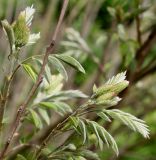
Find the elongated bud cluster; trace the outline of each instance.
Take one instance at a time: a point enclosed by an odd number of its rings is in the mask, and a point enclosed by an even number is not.
[[[35,10],[32,5],[31,7],[27,7],[24,11],[20,12],[20,13],[17,19],[13,24],[9,24],[7,20],[0,21],[2,22],[2,24],[3,28],[9,41],[10,45],[10,55],[14,53],[15,53],[14,55],[16,56],[16,51],[19,51],[20,48],[27,45],[31,45],[35,43],[40,37],[40,33],[41,32],[37,33],[30,34],[30,26],[32,22],[33,16],[35,12]]]
[[[126,72],[122,72],[124,73],[121,73],[117,75],[111,79],[102,86],[98,88],[97,89],[94,85],[93,92],[93,94],[91,98],[93,101],[94,99],[95,104],[98,105],[104,105],[109,106],[107,105],[111,106],[116,105],[121,99],[118,97],[117,96],[120,92],[124,90],[129,84],[129,83],[126,79],[125,81],[125,76]]]
[[[130,83],[126,80],[125,80],[121,82],[113,85],[114,84],[105,84],[97,89],[97,91],[93,93],[92,99],[93,98],[95,98],[100,96],[106,93],[110,92],[114,92],[116,94],[120,93],[120,92],[126,88],[129,84]]]
[[[16,22],[12,25],[13,27],[15,39],[15,46],[16,48],[20,48],[24,46],[28,43],[30,32],[29,28],[26,24],[26,17],[22,14],[20,14]]]
[[[113,92],[110,92],[106,93],[98,97],[97,97],[96,101],[98,102],[102,100],[107,100],[112,99],[115,95],[115,93]]]

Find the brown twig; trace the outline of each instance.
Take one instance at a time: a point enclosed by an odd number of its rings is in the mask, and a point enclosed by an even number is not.
[[[80,106],[76,108],[73,112],[69,114],[61,121],[49,132],[51,133],[47,133],[49,134],[43,139],[39,149],[38,150],[36,154],[37,155],[37,159],[40,158],[41,153],[42,149],[46,147],[48,142],[52,136],[55,136],[55,132],[61,129],[66,123],[67,121],[68,123],[69,118],[72,116],[78,115],[79,111],[82,111],[82,109],[87,107],[88,106],[92,104],[88,101],[89,102],[87,102]]]
[[[55,42],[59,32],[66,10],[69,0],[64,0],[63,3],[63,5],[58,22],[52,38],[52,40],[49,46],[47,47],[43,61],[43,63],[40,71],[36,82],[33,86],[28,96],[24,102],[19,108],[16,117],[15,122],[13,124],[13,128],[12,128],[10,136],[8,138],[3,150],[2,151],[0,155],[0,160],[3,160],[3,158],[7,150],[13,139],[15,133],[20,123],[22,117],[25,112],[26,109],[33,96],[40,85],[42,81],[45,68],[46,64],[47,64],[49,55],[54,51]]]
[[[17,155],[21,150],[28,148],[38,148],[38,146],[34,144],[29,144],[31,143],[27,144],[20,144],[16,146],[9,151],[8,151],[7,155],[9,155],[8,159],[9,158],[10,159]]]
[[[140,46],[142,42],[142,41],[141,37],[142,39],[141,35],[140,24],[140,17],[139,13],[136,17],[136,28],[137,36],[137,40],[139,44]],[[136,1],[138,10],[139,10],[140,0],[138,0]]]
[[[149,52],[149,51],[151,48],[153,44],[156,40],[156,27],[155,27],[150,34],[147,39],[144,43],[138,50],[136,54],[136,58],[138,62],[138,68],[139,70],[141,66],[144,61],[145,58]]]
[[[17,66],[13,72],[12,73],[10,77],[6,77],[6,83],[4,89],[4,90],[1,96],[0,107],[0,133],[2,129],[2,125],[4,124],[2,124],[4,113],[5,107],[7,103],[9,95],[9,94],[11,83],[13,79],[15,74],[20,67],[20,65],[17,65]]]
[[[140,19],[139,14],[136,18],[136,24],[137,36],[137,40],[140,45],[141,45],[142,41],[141,36],[140,23]]]

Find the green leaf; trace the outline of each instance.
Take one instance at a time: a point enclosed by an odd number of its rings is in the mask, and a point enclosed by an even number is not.
[[[45,66],[45,74],[44,75],[48,83],[50,84],[51,79],[52,75],[51,77],[51,72],[49,67],[48,64]],[[38,67],[42,67],[42,63],[43,63],[41,59],[36,57],[32,57],[32,61],[33,59],[36,63],[37,61],[37,64],[40,66]]]
[[[92,151],[88,150],[84,149],[86,150],[82,150],[81,154],[83,154],[81,155],[88,159],[96,160],[100,160],[100,159],[98,155],[99,154],[97,154]]]
[[[39,108],[38,110],[41,116],[47,124],[48,126],[50,123],[50,119],[48,114],[46,110],[42,108]]]
[[[74,160],[88,160],[84,157],[80,156],[76,156],[75,155]]]
[[[117,145],[113,137],[101,126],[96,122],[94,121],[87,120],[87,122],[89,126],[93,131],[96,135],[97,137],[100,148],[104,147],[101,145],[103,145],[102,142],[104,143],[105,141],[108,147],[111,146],[113,150],[114,150],[117,155],[118,155],[119,152],[118,149]]]
[[[95,122],[93,120],[91,124],[90,122],[91,126],[92,129],[93,127],[93,130],[98,140],[99,146],[102,151],[103,149],[103,142],[100,136],[99,135],[97,128],[97,126]]]
[[[39,129],[43,128],[42,127],[42,123],[40,117],[38,115],[34,110],[30,109],[29,110],[31,114],[32,118],[33,121],[35,126]]]
[[[56,58],[53,56],[49,56],[49,61],[53,66],[54,64],[54,66],[65,79],[67,81],[68,80],[68,76],[66,71],[64,67],[60,61]]]
[[[77,133],[81,135],[81,132],[78,127],[80,119],[79,118],[79,117],[70,116],[69,121],[70,119],[70,126],[72,126],[75,130]]]
[[[115,18],[116,16],[116,10],[112,7],[107,7],[107,9],[110,15]]]
[[[18,154],[15,160],[27,160],[25,157],[19,154]]]
[[[119,121],[124,123],[126,125],[133,130],[138,132],[143,135],[144,138],[149,138],[149,131],[148,127],[143,120],[139,119],[136,117],[130,114],[117,109],[114,109],[110,110],[104,110],[104,112],[106,112],[108,114],[113,118],[119,120]]]
[[[98,116],[102,118],[102,119],[107,121],[110,122],[111,122],[111,120],[105,113],[101,112],[100,112],[96,114],[98,115]]]
[[[22,64],[23,69],[25,70],[27,74],[31,77],[31,79],[35,82],[37,78],[37,75],[35,69],[29,64]]]
[[[93,88],[93,92],[96,92],[97,91],[97,87],[94,83]]]
[[[124,81],[126,77],[126,71],[124,72],[119,73],[115,76],[114,76],[106,82],[107,86],[109,83],[111,85],[115,85],[116,84]]]
[[[68,90],[66,91],[62,91],[56,92],[49,96],[45,99],[46,101],[49,100],[57,100],[61,101],[62,100],[66,100],[74,98],[85,98],[89,97],[80,91],[78,90]]]
[[[67,104],[63,102],[54,102],[55,104],[64,110],[64,113],[71,113],[72,111],[71,107]]]
[[[82,120],[79,120],[79,124],[81,132],[83,136],[83,145],[86,141],[87,137],[87,132],[85,124]]]
[[[72,124],[73,125],[77,128],[79,124],[79,118],[78,117],[70,116],[70,120]]]
[[[63,102],[41,102],[38,104],[42,107],[44,107],[48,108],[53,109],[57,112],[62,116],[65,114],[72,112],[72,108],[71,110],[70,106]]]
[[[55,57],[61,60],[67,64],[71,66],[79,71],[83,73],[85,73],[85,71],[81,64],[75,59],[72,57],[68,55],[64,54],[58,54],[60,55],[55,55]]]

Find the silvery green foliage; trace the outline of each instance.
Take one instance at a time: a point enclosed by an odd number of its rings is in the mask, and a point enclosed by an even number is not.
[[[78,90],[66,90],[64,91],[62,90],[63,86],[63,78],[61,74],[59,74],[51,76],[50,82],[49,84],[45,78],[43,80],[42,86],[41,84],[40,90],[36,96],[33,102],[31,108],[33,109],[29,109],[29,110],[31,114],[31,118],[32,118],[35,125],[38,129],[41,129],[43,127],[42,122],[40,119],[40,116],[47,124],[48,125],[49,125],[51,113],[51,111],[54,111],[58,113],[59,115],[64,116],[65,114],[72,113],[72,108],[71,106],[67,104],[67,100],[70,100],[74,98],[87,98],[87,96],[85,94]],[[49,115],[48,113],[49,111]]]
[[[105,83],[102,87],[102,95],[101,94],[99,95],[98,89],[99,91],[99,88],[101,93],[101,87],[97,88],[95,85],[93,88],[93,98],[88,102],[92,105],[86,108],[76,116],[74,117],[75,116],[70,117],[70,123],[69,128],[73,128],[77,133],[82,135],[82,143],[84,144],[88,141],[91,134],[93,134],[96,136],[100,149],[103,149],[104,144],[105,144],[113,149],[117,155],[119,154],[117,145],[114,139],[106,129],[102,126],[96,122],[85,118],[85,117],[82,116],[87,113],[93,112],[97,114],[103,121],[106,121],[110,123],[112,118],[123,123],[134,131],[138,132],[145,138],[149,138],[149,131],[148,127],[145,123],[145,121],[141,120],[130,114],[117,109],[105,109],[111,106],[115,105],[119,102],[120,98],[118,98],[117,94],[123,90],[124,88],[125,90],[125,84],[123,89],[122,84],[122,83],[126,83],[126,87],[128,83],[129,82],[125,80],[126,76],[126,72],[122,72],[114,76]],[[103,100],[101,104],[100,103],[100,107],[96,100],[100,97],[102,96]],[[117,91],[116,94],[112,94],[115,91]],[[98,96],[95,96],[95,92],[96,94],[98,93]],[[111,93],[111,94],[108,94],[108,92]],[[117,85],[120,84],[122,85]],[[110,103],[105,103],[108,102]]]
[[[81,61],[83,61],[88,56],[86,55],[91,53],[91,50],[89,46],[85,40],[83,38],[78,31],[73,28],[67,28],[65,34],[66,32],[65,37],[65,38],[62,42],[61,40],[61,44],[65,51],[64,53],[68,55],[72,56],[79,59]]]
[[[116,84],[122,82],[126,79],[126,71],[124,72],[122,72],[118,74],[115,76],[114,76],[105,83],[107,84]]]
[[[60,160],[60,159],[63,160],[85,160],[89,159],[96,160],[100,160],[99,156],[97,155],[99,154],[97,154],[92,151],[88,150],[83,147],[81,147],[77,148],[76,145],[72,144],[74,143],[70,143],[67,145],[65,145],[59,148],[56,152],[54,151],[53,153],[49,153],[49,154],[48,158],[55,159],[55,157]],[[63,157],[62,155],[63,153]]]
[[[125,77],[126,73],[127,72],[122,72],[124,73],[120,73],[115,76],[114,76],[101,86],[98,88],[94,85],[93,89],[93,93],[92,97],[91,97],[95,104],[98,105],[104,105],[106,107],[107,105],[107,107],[115,105],[122,99],[117,96],[117,95],[128,86],[129,83],[126,79],[125,81],[126,75]]]
[[[66,31],[66,36],[67,40],[62,41],[61,44],[66,47],[70,47],[70,51],[77,51],[76,54],[79,50],[80,54],[82,51],[88,52],[86,53],[90,52],[90,49],[87,43],[86,42],[81,36],[79,32],[72,28],[67,28]]]
[[[50,122],[50,117],[49,110],[53,110],[62,116],[68,113],[72,113],[72,108],[64,101],[76,98],[87,98],[87,96],[78,90],[71,90],[63,91],[62,89],[63,83],[63,79],[68,80],[68,76],[64,64],[68,65],[77,70],[85,74],[85,71],[81,64],[74,58],[69,55],[63,54],[55,54],[49,56],[48,62],[45,68],[45,73],[43,78],[43,82],[41,86],[39,91],[35,97],[33,102],[28,110],[29,114],[30,112],[28,119],[32,121],[35,125],[37,129],[42,129],[43,125],[42,119],[48,126]],[[19,13],[17,20],[10,24],[5,20],[2,21],[2,25],[10,44],[10,56],[18,60],[18,65],[22,66],[23,69],[30,77],[35,84],[43,62],[42,60],[44,55],[36,55],[25,59],[20,61],[18,59],[20,49],[24,46],[30,45],[35,43],[40,37],[40,33],[36,33],[30,34],[30,26],[31,26],[35,11],[33,5],[27,8]],[[53,75],[51,68],[53,68],[59,72]],[[10,59],[13,61],[15,59]]]
[[[83,73],[85,73],[84,69],[80,63],[68,53],[69,54],[58,54],[50,55],[45,70],[43,81],[38,91],[34,97],[33,101],[27,110],[26,118],[33,122],[35,130],[40,130],[44,127],[45,123],[49,125],[53,111],[57,113],[62,116],[69,115],[67,122],[60,130],[62,134],[62,132],[71,130],[75,130],[77,135],[81,135],[82,139],[82,143],[80,148],[76,146],[76,144],[69,143],[69,144],[62,146],[55,152],[55,150],[52,154],[48,153],[49,158],[53,158],[56,154],[58,157],[63,154],[64,157],[60,159],[79,160],[92,159],[99,160],[98,155],[90,151],[83,148],[89,142],[92,135],[96,136],[97,144],[102,151],[105,144],[109,147],[111,147],[118,156],[119,153],[118,148],[114,138],[111,135],[104,127],[97,122],[86,118],[83,115],[87,114],[92,112],[96,114],[104,121],[111,122],[112,117],[113,118],[122,122],[126,125],[133,130],[142,134],[144,138],[149,138],[149,132],[148,127],[143,120],[141,120],[130,114],[116,109],[106,109],[111,106],[115,106],[122,99],[117,96],[122,91],[128,86],[129,82],[125,80],[126,76],[126,72],[120,73],[114,76],[101,86],[96,88],[95,84],[93,88],[93,93],[91,97],[89,97],[80,91],[78,90],[63,90],[63,79],[68,80],[68,75],[64,65],[65,64]],[[31,44],[35,43],[40,37],[40,33],[34,34],[30,34],[30,26],[32,22],[35,10],[32,6],[27,8],[19,14],[17,21],[10,25],[6,20],[2,21],[3,27],[8,37],[10,45],[10,55],[18,48]],[[83,39],[78,32],[77,32],[71,28],[67,30],[67,36],[68,40],[61,43],[65,46],[71,47],[79,53],[83,51],[90,53],[90,49],[87,44]],[[39,69],[41,68],[43,55],[36,55],[28,58],[20,62],[20,64],[33,81],[35,83],[37,79]],[[68,101],[74,98],[88,98],[88,100],[85,104],[81,106],[74,112],[73,109],[68,103]],[[52,73],[51,67],[56,69],[57,73]],[[17,158],[22,159],[26,159],[21,155],[17,155]],[[122,28],[120,27],[120,33]]]
[[[122,122],[130,128],[135,131],[138,132],[143,135],[144,138],[149,138],[149,131],[148,127],[143,120],[139,119],[136,117],[130,114],[117,109],[113,109],[111,110],[104,110],[104,113],[108,114],[109,116]]]

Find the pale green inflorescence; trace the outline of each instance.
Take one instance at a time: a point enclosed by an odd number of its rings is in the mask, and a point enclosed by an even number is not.
[[[118,74],[114,77],[105,83],[105,84],[98,88],[94,88],[94,89],[93,93],[92,98],[98,106],[99,105],[115,105],[122,99],[117,96],[117,95],[126,88],[129,84],[129,83],[126,79],[125,81],[125,76],[126,72],[125,72]]]
[[[22,14],[20,14],[16,22],[12,25],[13,27],[14,34],[15,38],[15,46],[16,48],[20,48],[24,46],[28,43],[30,33],[30,29],[29,28],[26,24],[26,19],[24,15]]]
[[[30,31],[30,26],[32,22],[34,13],[35,13],[35,10],[32,5],[31,7],[27,7],[24,11],[20,12],[19,16],[18,16],[17,20],[10,25],[7,21],[8,20],[3,20],[2,23],[2,25],[9,40],[10,41],[12,42],[10,44],[11,46],[12,49],[14,45],[15,47],[15,49],[19,49],[24,46],[29,45],[36,43],[36,42],[40,37],[40,33],[35,33],[31,34]],[[12,35],[10,36],[8,29],[9,26],[10,28],[10,32],[12,29]],[[6,23],[8,27],[6,29]],[[15,44],[12,44],[13,43]]]

